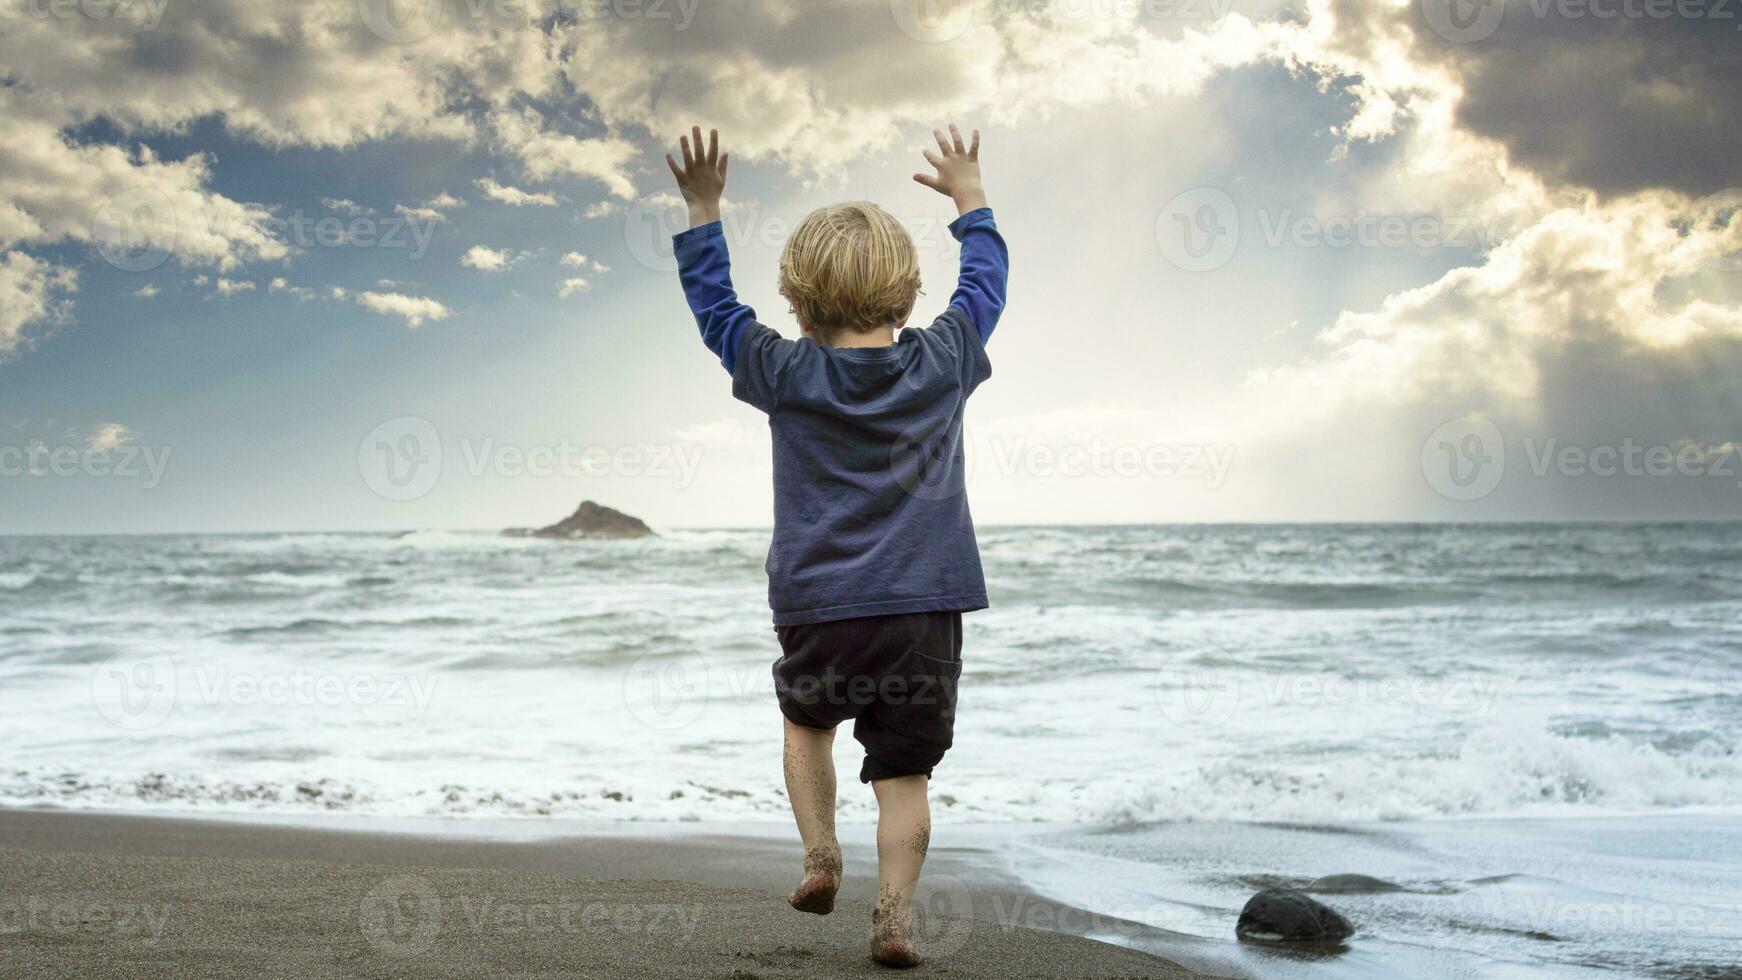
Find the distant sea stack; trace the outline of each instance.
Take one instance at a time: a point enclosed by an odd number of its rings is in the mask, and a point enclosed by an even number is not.
[[[529,537],[570,540],[581,539],[602,539],[617,540],[649,537],[656,535],[644,522],[637,518],[589,500],[583,502],[571,516],[557,523],[541,528],[509,528],[502,535],[509,537]]]

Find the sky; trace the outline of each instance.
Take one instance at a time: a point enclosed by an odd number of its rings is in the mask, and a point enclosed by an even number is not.
[[[699,341],[676,280],[668,237],[685,223],[662,158],[689,125],[717,126],[733,159],[725,216],[739,293],[772,328],[798,334],[774,276],[784,234],[812,208],[848,198],[878,201],[915,235],[926,285],[913,324],[941,313],[955,277],[951,203],[911,181],[934,125],[981,129],[983,180],[1012,257],[1010,304],[989,347],[995,372],[968,410],[969,496],[980,523],[1706,519],[1742,517],[1742,19],[1716,0],[1435,0],[1291,3],[1193,0],[0,0],[0,534],[486,528],[552,523],[589,498],[666,526],[764,526],[772,520],[766,426]]]

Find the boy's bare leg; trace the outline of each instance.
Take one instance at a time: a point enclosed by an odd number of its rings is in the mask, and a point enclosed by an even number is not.
[[[902,968],[920,965],[922,959],[911,941],[912,919],[911,902],[928,849],[931,825],[927,792],[929,779],[924,774],[873,781],[872,785],[879,804],[877,839],[879,870],[878,899],[871,918],[871,957],[881,965]]]
[[[805,849],[803,882],[788,898],[789,904],[800,911],[826,915],[832,911],[842,874],[842,858],[835,831],[836,778],[832,752],[834,731],[807,728],[784,718],[784,776],[790,803]]]

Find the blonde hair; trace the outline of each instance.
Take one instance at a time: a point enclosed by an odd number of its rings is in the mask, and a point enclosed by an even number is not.
[[[844,329],[868,330],[893,323],[902,324],[911,312],[921,284],[916,249],[906,229],[889,214],[870,202],[849,202],[815,210],[802,221],[787,240],[779,262],[779,288],[803,323],[826,336]]]

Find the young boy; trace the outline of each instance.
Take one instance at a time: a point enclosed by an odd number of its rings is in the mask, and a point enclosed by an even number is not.
[[[699,126],[681,140],[683,163],[666,157],[689,209],[690,229],[674,237],[683,287],[705,343],[731,374],[734,395],[767,413],[774,449],[774,533],[767,563],[774,623],[783,654],[773,668],[785,726],[785,782],[805,851],[803,881],[787,900],[797,910],[828,915],[841,880],[841,854],[835,834],[834,729],[849,718],[866,754],[859,778],[871,784],[878,802],[879,892],[871,923],[871,958],[887,966],[910,967],[922,961],[911,940],[911,901],[929,843],[928,779],[952,743],[963,613],[988,604],[963,478],[962,421],[966,399],[991,373],[985,347],[1005,303],[1008,257],[980,183],[977,130],[967,147],[953,124],[948,138],[934,129],[939,153],[924,152],[937,174],[913,179],[954,199],[960,216],[949,228],[961,244],[961,278],[947,310],[928,327],[903,330],[921,286],[916,251],[903,226],[872,203],[849,203],[814,211],[791,234],[779,262],[780,293],[791,305],[805,336],[789,341],[760,323],[734,293],[719,208],[729,162],[713,131],[704,150]]]

